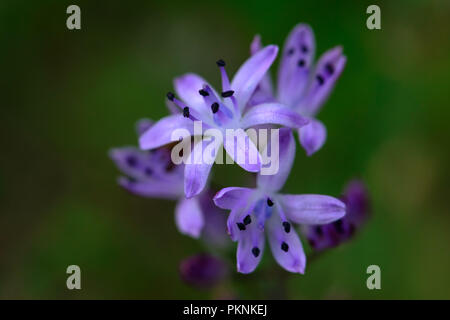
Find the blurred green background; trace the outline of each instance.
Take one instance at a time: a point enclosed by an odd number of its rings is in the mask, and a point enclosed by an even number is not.
[[[379,1],[383,29],[371,31],[366,28],[366,8],[377,1],[230,1],[213,2],[163,1],[156,3],[148,1],[7,1],[0,2],[1,123],[0,192],[0,298],[138,298],[270,298],[280,282],[286,285],[285,297],[293,299],[314,298],[391,299],[450,298],[450,252],[449,167],[450,1]],[[367,183],[372,199],[372,219],[352,242],[329,252],[307,265],[306,275],[288,274],[277,265],[267,249],[262,265],[251,275],[236,275],[233,243],[229,256],[231,279],[214,290],[198,290],[183,284],[178,275],[178,262],[186,257],[205,250],[202,243],[179,234],[174,223],[174,202],[139,198],[120,189],[115,182],[119,173],[107,156],[108,148],[136,144],[134,122],[142,117],[159,118],[167,114],[164,104],[165,93],[172,89],[173,78],[191,70],[207,78],[217,87],[220,82],[215,60],[225,58],[232,74],[248,56],[250,42],[255,33],[261,33],[264,43],[282,45],[287,34],[297,22],[307,22],[315,30],[318,54],[337,44],[343,45],[348,61],[345,71],[319,117],[327,125],[329,136],[324,148],[312,158],[307,158],[299,147],[293,171],[285,188],[289,193],[317,193],[338,196],[348,179],[360,177]],[[249,185],[248,176],[233,166],[216,166],[214,181],[223,186]],[[80,265],[82,272],[82,290],[69,291],[66,287],[66,267],[72,264]],[[66,9],[71,3],[81,6],[82,30],[70,32],[66,27]],[[366,289],[366,267],[372,264],[380,265],[382,273],[382,290]]]

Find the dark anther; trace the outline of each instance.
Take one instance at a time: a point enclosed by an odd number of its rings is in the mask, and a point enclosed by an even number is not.
[[[167,94],[167,98],[171,101],[173,101],[175,97],[175,96],[172,92],[168,92]]]
[[[344,231],[343,227],[343,223],[342,219],[340,219],[334,222],[333,223],[333,224],[335,228],[338,233],[343,233]]]
[[[304,59],[300,59],[297,64],[300,68],[301,67],[305,66],[305,60]]]
[[[290,56],[294,53],[295,49],[294,51],[294,48],[290,48],[287,52],[287,55]]]
[[[133,156],[128,156],[126,159],[126,161],[128,165],[128,166],[133,167],[135,167],[137,164],[137,159]]]
[[[199,89],[199,94],[203,96],[204,97],[209,96],[209,94],[206,90],[202,89],[200,91]]]
[[[226,98],[224,97],[231,97],[234,93],[234,91],[233,90],[229,90],[229,91],[222,92],[221,96],[222,94],[222,97]]]
[[[289,222],[285,221],[282,223],[282,224],[284,228],[284,231],[287,233],[289,233],[291,229],[291,224]]]
[[[250,215],[248,215],[244,218],[243,222],[245,225],[249,225],[251,223],[251,219]]]
[[[187,107],[187,106],[183,108],[183,116],[187,118],[190,116],[189,107]]]
[[[309,50],[307,46],[306,45],[302,45],[301,47],[301,51],[304,53],[307,53]]]
[[[325,65],[325,68],[328,74],[331,75],[334,73],[334,68],[332,64],[329,63]]]
[[[259,256],[260,252],[260,249],[257,247],[253,247],[252,251],[252,255],[253,254],[255,258]]]
[[[239,229],[239,230],[243,231],[247,229],[246,228],[244,224],[239,222],[238,224],[237,222],[237,225]]]
[[[215,102],[211,105],[211,109],[214,114],[218,112],[219,108],[219,104],[216,102]]]
[[[215,63],[220,67],[224,67],[226,64],[224,60],[220,59]]]
[[[315,229],[316,234],[319,236],[321,236],[323,234],[323,230],[322,230],[321,226],[316,226]]]
[[[267,200],[267,205],[270,207],[272,207],[274,203],[273,202],[269,197]]]
[[[286,242],[282,242],[281,247],[282,250],[286,252],[288,252],[289,248],[288,244]]]
[[[153,174],[153,170],[151,168],[147,167],[146,169],[145,167],[145,173],[147,176],[151,176]]]
[[[320,86],[321,85],[324,83],[324,79],[321,75],[317,75],[316,77]]]

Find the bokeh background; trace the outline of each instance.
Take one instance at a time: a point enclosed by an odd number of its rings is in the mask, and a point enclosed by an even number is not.
[[[255,298],[280,297],[288,298],[411,299],[450,298],[450,252],[449,167],[450,1],[262,1],[96,1],[22,1],[2,0],[0,4],[1,121],[0,126],[0,298],[86,298]],[[372,218],[354,241],[328,252],[308,264],[305,275],[289,274],[280,268],[267,251],[260,267],[252,275],[240,275],[235,272],[234,243],[224,258],[229,261],[230,278],[213,290],[200,290],[183,284],[178,273],[179,262],[190,255],[207,250],[203,243],[179,234],[174,223],[174,202],[146,199],[130,195],[115,185],[119,172],[107,156],[108,148],[136,144],[134,122],[142,117],[159,118],[167,114],[164,104],[165,93],[172,89],[173,78],[186,72],[196,71],[217,86],[220,80],[215,60],[224,58],[232,74],[248,56],[250,42],[255,33],[261,33],[264,43],[282,45],[287,34],[297,22],[308,22],[315,31],[318,54],[337,44],[343,45],[348,61],[345,71],[319,117],[327,125],[329,136],[324,148],[311,159],[298,147],[294,169],[284,190],[292,193],[317,193],[338,196],[348,180],[357,176],[366,182],[372,198]],[[213,181],[221,186],[250,185],[248,176],[233,166],[217,166]],[[382,30],[369,31],[366,27],[366,7],[374,2],[381,6]],[[72,264],[80,265],[82,272],[82,290],[69,291],[66,287],[66,267]],[[71,3],[81,6],[82,30],[70,31],[66,28],[66,9]],[[366,267],[372,264],[380,265],[382,273],[382,290],[366,289]]]

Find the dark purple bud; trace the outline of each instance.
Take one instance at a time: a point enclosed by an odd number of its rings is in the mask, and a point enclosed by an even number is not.
[[[368,193],[364,184],[360,181],[354,180],[348,184],[341,199],[346,205],[346,215],[342,218],[329,224],[318,226],[310,226],[307,228],[306,235],[310,244],[313,249],[318,251],[330,248],[335,247],[353,238],[356,232],[357,233],[367,219],[369,214],[369,204]]]
[[[273,201],[269,198],[267,198],[267,204],[270,208],[271,207],[274,205]]]
[[[224,261],[220,259],[207,254],[200,254],[184,259],[180,264],[179,269],[180,275],[183,281],[190,285],[201,288],[212,288],[224,280],[227,274],[227,267]]]
[[[199,89],[199,94],[204,97],[209,96],[209,94],[206,90],[202,89],[200,91]]]
[[[307,46],[306,45],[302,45],[300,49],[301,49],[302,53],[307,53],[309,50]]]
[[[304,59],[300,59],[297,64],[299,67],[304,67],[305,65],[305,60]]]
[[[289,248],[288,244],[286,242],[282,242],[281,247],[281,248],[284,252],[288,252]]]
[[[249,225],[251,223],[251,219],[250,215],[247,215],[244,219],[243,221],[245,225]]]
[[[289,222],[285,221],[282,224],[285,232],[288,233],[290,232],[291,228],[291,224]]]
[[[295,52],[294,48],[291,48],[287,51],[287,55],[290,56]]]

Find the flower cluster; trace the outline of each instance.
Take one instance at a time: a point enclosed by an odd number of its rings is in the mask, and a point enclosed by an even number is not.
[[[282,53],[275,92],[268,72],[278,53],[278,47],[274,45],[262,46],[260,36],[256,36],[251,45],[251,56],[239,69],[231,80],[228,76],[225,62],[221,59],[216,62],[220,72],[222,83],[221,91],[216,91],[203,77],[190,73],[176,78],[174,82],[175,93],[168,92],[166,103],[171,114],[155,123],[143,120],[138,123],[139,148],[131,147],[112,149],[110,156],[121,171],[129,177],[119,178],[119,184],[127,190],[140,196],[164,198],[177,200],[175,219],[178,229],[183,233],[197,238],[201,235],[209,238],[208,243],[223,243],[223,230],[227,230],[232,240],[238,242],[237,255],[237,270],[242,273],[250,273],[257,267],[263,254],[266,235],[274,258],[284,269],[296,273],[304,273],[306,258],[295,225],[302,225],[312,246],[319,249],[328,246],[323,242],[326,237],[317,238],[318,227],[325,231],[332,223],[345,224],[346,202],[330,196],[305,194],[301,195],[279,193],[290,174],[296,152],[296,146],[293,133],[298,132],[300,143],[309,157],[322,147],[326,139],[326,129],[316,116],[331,91],[344,68],[346,60],[339,46],[324,53],[314,65],[315,42],[313,32],[309,26],[300,24],[289,34]],[[213,196],[208,182],[213,162],[200,161],[209,155],[210,128],[223,133],[224,138],[220,145],[232,159],[246,171],[257,173],[256,188],[231,187],[223,188]],[[272,141],[259,148],[245,129],[274,128],[278,130],[277,143],[279,170],[273,175],[260,174],[264,163],[262,153],[275,150]],[[182,156],[193,160],[180,164],[174,164],[170,157],[175,143],[173,132],[180,129],[184,130],[183,139],[194,140],[194,145]],[[256,155],[256,161],[250,163],[239,159],[248,159],[251,153]],[[233,129],[237,134],[231,138],[224,132]],[[194,124],[200,120],[202,124],[201,130],[197,131]],[[190,261],[183,266],[183,270],[192,270]],[[224,217],[223,210],[230,210],[227,221]]]

